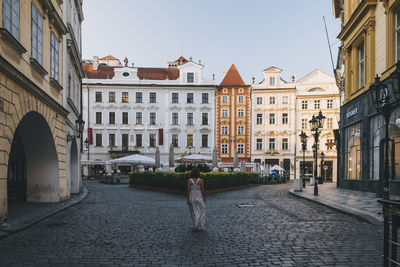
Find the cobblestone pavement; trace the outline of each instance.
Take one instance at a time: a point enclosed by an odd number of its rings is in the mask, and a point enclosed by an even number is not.
[[[192,266],[381,266],[381,228],[314,203],[287,195],[290,185],[262,186],[216,194],[207,199],[207,213],[206,230],[202,232],[192,232],[189,211],[184,196],[133,189],[123,185],[106,185],[95,182],[85,182],[90,194],[83,202],[43,221],[25,230],[0,241],[0,266]]]

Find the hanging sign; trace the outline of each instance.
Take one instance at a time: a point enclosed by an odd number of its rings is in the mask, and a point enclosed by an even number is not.
[[[347,113],[346,115],[347,119],[357,114],[358,114],[358,108],[356,108],[348,112]]]

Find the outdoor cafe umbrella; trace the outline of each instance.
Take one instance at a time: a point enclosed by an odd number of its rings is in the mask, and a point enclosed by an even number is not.
[[[258,173],[262,172],[261,171],[260,163],[257,162],[254,169],[254,172]]]
[[[237,149],[235,149],[234,154],[233,166],[234,168],[238,168],[238,154]]]
[[[242,161],[241,162],[240,167],[240,171],[243,172],[247,171],[246,170],[246,164],[244,160]]]
[[[160,153],[159,148],[157,145],[155,156],[155,168],[157,169],[161,167],[160,162]]]
[[[212,158],[211,157],[199,154],[193,154],[189,155],[176,159],[175,162],[182,163],[201,163],[212,162]]]
[[[217,153],[217,149],[215,145],[214,147],[212,157],[212,168],[218,167]]]
[[[172,142],[169,148],[169,167],[174,167],[175,163],[174,165],[174,146]]]
[[[273,171],[283,171],[286,170],[281,167],[277,165],[275,165],[268,170]]]
[[[119,159],[110,160],[109,162],[113,164],[119,165],[128,164],[136,164],[149,165],[154,166],[155,164],[155,160],[151,158],[146,157],[138,154],[134,154],[129,156],[118,158]]]

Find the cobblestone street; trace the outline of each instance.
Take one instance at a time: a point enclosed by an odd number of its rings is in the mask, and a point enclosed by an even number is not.
[[[206,230],[202,232],[192,232],[189,210],[184,196],[133,189],[123,185],[106,185],[95,182],[85,182],[89,192],[88,197],[82,202],[25,230],[0,241],[0,266],[187,266],[191,265],[202,266],[342,266],[381,266],[381,228],[314,203],[287,195],[290,185],[262,186],[217,194],[207,198],[207,213]]]

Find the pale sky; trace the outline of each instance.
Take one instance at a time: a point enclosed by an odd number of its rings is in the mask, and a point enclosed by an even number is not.
[[[282,78],[289,81],[292,74],[299,79],[314,70],[319,69],[333,76],[332,67],[323,20],[325,15],[335,66],[339,42],[336,38],[340,30],[340,19],[333,19],[332,0],[128,0],[84,0],[83,5],[85,19],[83,23],[83,59],[90,59],[94,56],[104,57],[111,54],[123,61],[125,56],[138,67],[167,67],[167,62],[175,60],[182,55],[188,59],[192,57],[195,62],[201,61],[204,66],[203,73],[204,78],[211,79],[214,73],[218,82],[233,62],[246,83],[250,84],[253,75],[259,83],[263,76],[262,70],[272,66],[283,69]]]

